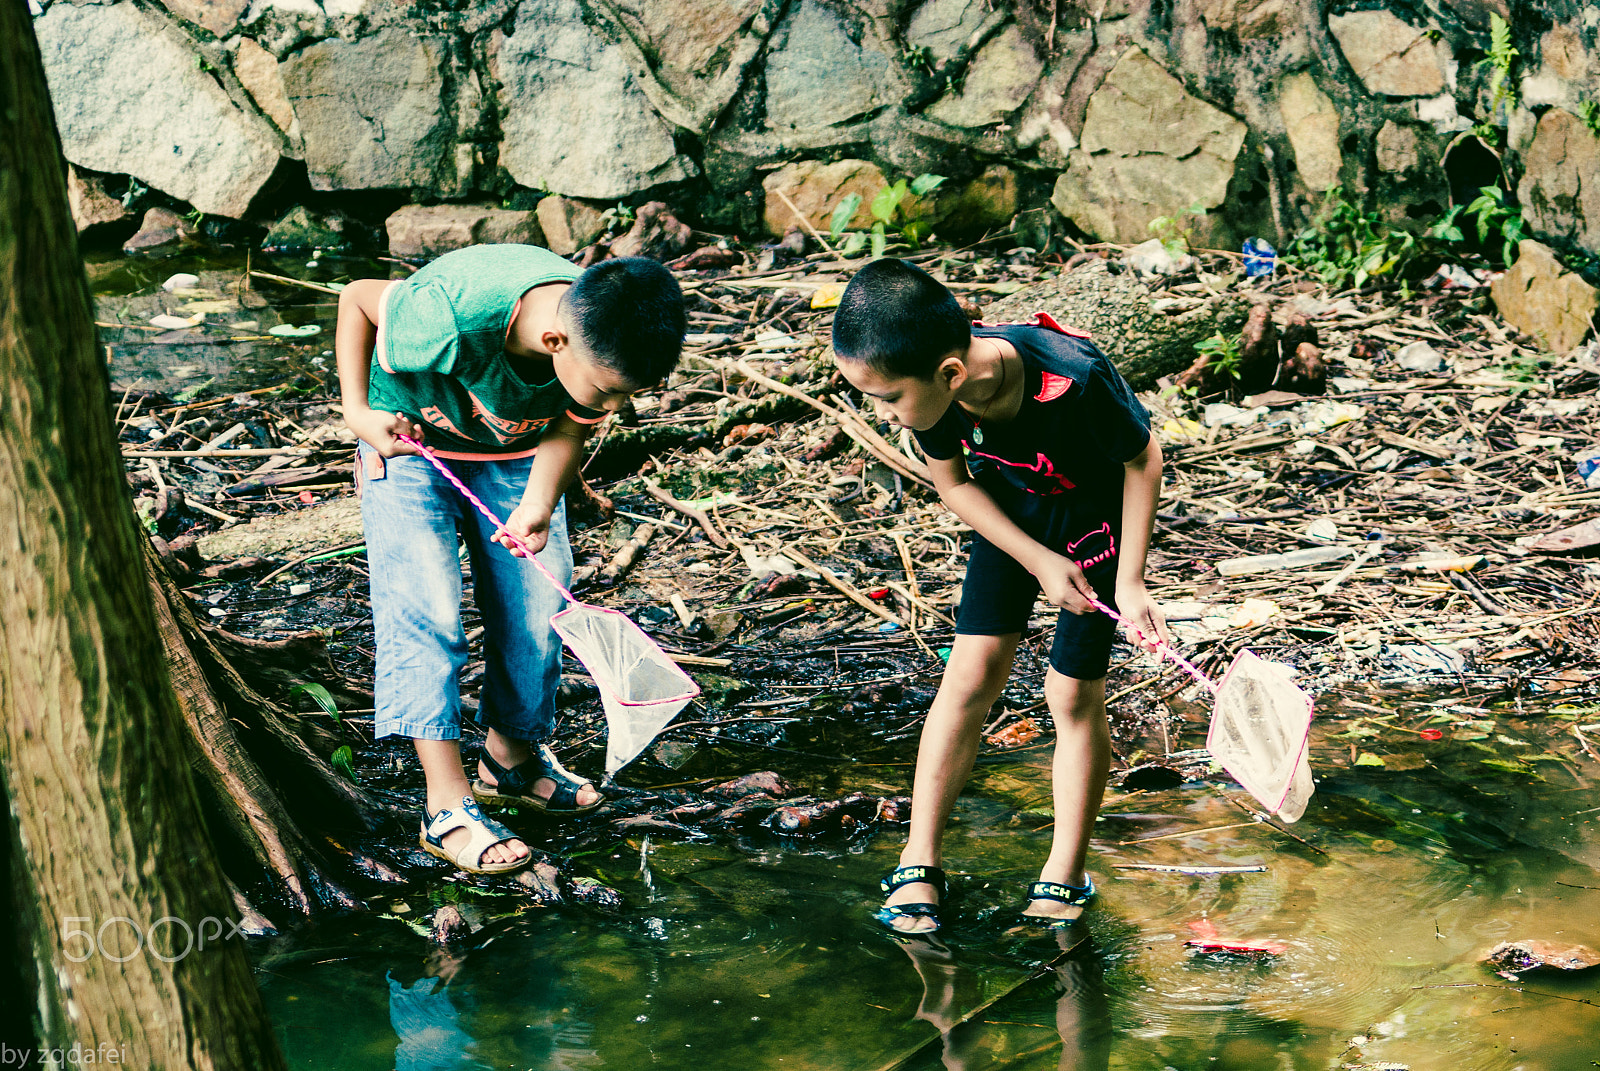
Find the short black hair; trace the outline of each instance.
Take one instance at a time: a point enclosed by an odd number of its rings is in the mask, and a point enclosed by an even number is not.
[[[660,263],[647,257],[622,257],[603,261],[585,270],[563,295],[563,311],[578,342],[598,364],[617,373],[640,388],[656,384],[668,377],[680,358],[686,327],[686,315],[681,288],[672,273]]]
[[[832,347],[841,358],[863,362],[884,376],[930,378],[941,360],[956,351],[965,351],[971,340],[971,325],[956,298],[946,287],[922,269],[901,260],[882,258],[870,263],[857,272],[844,291],[833,320]]]

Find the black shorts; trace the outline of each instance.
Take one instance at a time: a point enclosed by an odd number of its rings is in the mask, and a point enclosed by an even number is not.
[[[1083,571],[1101,602],[1116,609],[1114,594],[1120,538],[1117,524],[1100,517],[1084,516],[1086,511],[1046,498],[1020,493],[1016,496],[995,494],[1005,513],[1035,540],[1081,563],[1092,562]],[[970,555],[955,627],[956,634],[994,636],[1025,632],[1041,587],[1037,579],[1021,564],[975,531],[969,538]],[[1106,676],[1117,625],[1110,617],[1097,611],[1080,615],[1060,610],[1050,655],[1050,664],[1058,673],[1080,680],[1096,680]]]

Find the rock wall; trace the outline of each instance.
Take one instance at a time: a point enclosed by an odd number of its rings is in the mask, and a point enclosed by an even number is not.
[[[929,172],[951,179],[911,209],[954,235],[1004,224],[1023,212],[1029,240],[1065,223],[1096,239],[1142,241],[1156,217],[1182,217],[1199,240],[1232,246],[1251,233],[1284,241],[1336,184],[1367,197],[1398,220],[1431,218],[1471,187],[1497,178],[1516,189],[1534,235],[1558,248],[1600,254],[1600,8],[1587,0],[1344,0],[419,0],[120,0],[108,3],[31,0],[68,158],[86,182],[94,173],[127,175],[211,215],[245,218],[264,187],[304,169],[307,191],[389,191],[385,205],[460,201],[528,211],[546,193],[608,205],[657,197],[710,224],[782,233],[802,214],[821,227],[842,195]],[[1497,96],[1490,33],[1492,15],[1509,19],[1518,53]],[[1456,147],[1477,122],[1497,129],[1490,146],[1467,154]]]

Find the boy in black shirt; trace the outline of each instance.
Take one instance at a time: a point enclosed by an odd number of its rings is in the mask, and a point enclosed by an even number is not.
[[[1114,607],[1146,635],[1169,639],[1163,615],[1145,588],[1144,567],[1161,479],[1161,456],[1145,412],[1111,362],[1081,334],[1062,328],[1041,312],[1031,324],[971,327],[951,293],[924,271],[901,261],[880,258],[853,277],[835,314],[832,342],[843,377],[874,400],[881,415],[915,432],[943,501],[974,530],[951,656],[920,739],[909,839],[898,868],[881,883],[887,899],[878,919],[900,932],[928,932],[938,927],[937,904],[946,887],[940,861],[942,832],[976,757],[981,725],[1006,683],[1037,593],[1066,612],[1059,615],[1044,692],[1057,732],[1052,782],[1056,818],[1052,851],[1030,889],[1024,915],[1049,920],[1076,919],[1095,893],[1083,866],[1109,768],[1110,749],[1103,688],[1116,624],[1092,606],[1091,597]]]

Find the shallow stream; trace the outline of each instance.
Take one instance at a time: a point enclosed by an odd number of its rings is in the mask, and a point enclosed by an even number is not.
[[[901,1068],[1317,1069],[1356,1065],[1462,1070],[1574,1071],[1600,1059],[1600,993],[1594,973],[1504,981],[1478,961],[1500,940],[1600,941],[1600,835],[1594,773],[1550,763],[1542,782],[1484,770],[1475,749],[1447,740],[1431,744],[1430,767],[1406,772],[1325,765],[1344,743],[1320,739],[1318,793],[1292,840],[1232,805],[1240,790],[1220,782],[1107,797],[1090,861],[1103,897],[1077,929],[1049,932],[1015,926],[1021,891],[1047,850],[1048,817],[1028,812],[1048,791],[1047,749],[984,761],[959,809],[945,860],[956,886],[938,940],[894,940],[871,922],[876,878],[896,862],[893,837],[826,849],[767,841],[680,843],[618,837],[613,850],[574,861],[624,892],[629,906],[616,920],[546,909],[488,925],[459,956],[438,952],[403,921],[430,909],[419,897],[397,918],[360,918],[261,945],[258,974],[292,1066],[310,1068]],[[1261,959],[1191,953],[1189,923],[1206,917],[1227,938],[1283,943],[1283,955]],[[1114,868],[1128,863],[1266,865],[1266,872],[1203,877]],[[846,787],[908,788],[908,766],[843,769]],[[728,775],[763,757],[725,751]],[[1519,722],[1503,728],[1527,738],[1545,727]]]
[[[1480,740],[1544,754],[1592,711],[1524,719],[1470,710],[1460,716],[1495,721],[1433,742],[1380,726],[1359,737],[1361,750],[1391,754],[1390,766],[1358,765],[1348,721],[1319,720],[1313,756],[1321,784],[1306,816],[1288,836],[1239,809],[1240,789],[1221,781],[1107,796],[1089,863],[1103,896],[1084,922],[1061,932],[1018,927],[1015,911],[1048,846],[1048,749],[1024,749],[984,758],[957,812],[944,863],[955,885],[938,939],[894,939],[872,923],[877,878],[896,862],[896,836],[817,846],[767,837],[679,842],[597,833],[569,866],[621,889],[627,905],[619,916],[540,908],[510,918],[451,884],[253,945],[259,980],[291,1066],[322,1071],[508,1068],[863,1069],[1049,1068],[1208,1071],[1406,1066],[1414,1071],[1577,1071],[1600,1064],[1600,971],[1505,981],[1479,962],[1493,944],[1527,938],[1600,946],[1600,765],[1585,757],[1490,765]],[[116,389],[242,391],[300,376],[312,385],[331,374],[332,294],[273,290],[273,304],[227,289],[243,266],[215,258],[91,263],[101,316],[137,325],[160,313],[206,317],[214,338],[234,332],[251,340],[211,344],[134,328],[106,331]],[[732,744],[700,749],[691,777],[731,777],[771,766],[810,790],[909,792],[911,738],[822,765]],[[443,953],[417,929],[437,905],[450,900],[480,929],[460,953]],[[1283,943],[1277,957],[1198,956],[1184,946],[1202,918],[1226,938]],[[1199,876],[1116,868],[1132,864],[1265,865],[1265,872]],[[782,742],[844,756],[853,749],[799,726]],[[384,265],[282,268],[321,279],[382,272]],[[202,277],[194,293],[155,292],[177,270]],[[323,325],[320,336],[262,337],[277,323]]]

